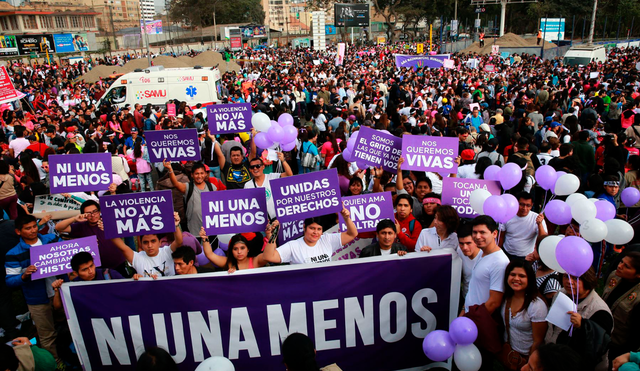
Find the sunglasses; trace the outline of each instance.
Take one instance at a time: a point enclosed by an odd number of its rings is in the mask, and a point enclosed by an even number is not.
[[[262,167],[262,165],[260,164],[258,165],[253,165],[249,166],[251,170],[252,169],[258,169]]]

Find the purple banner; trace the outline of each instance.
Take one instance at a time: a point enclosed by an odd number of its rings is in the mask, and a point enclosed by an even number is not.
[[[276,210],[276,217],[280,223],[291,221],[303,220],[309,217],[318,216],[339,212],[342,210],[341,198],[337,170],[335,169],[327,169],[329,170],[320,171],[299,175],[276,179],[270,181],[271,188]]]
[[[436,55],[405,55],[396,54],[395,57],[396,68],[412,67],[415,71],[418,68],[439,68],[443,67],[444,61],[450,58],[450,54]]]
[[[458,138],[412,135],[404,135],[402,139],[402,153],[405,160],[401,170],[407,170],[426,171],[440,173],[456,173],[458,165],[455,161],[458,155]]]
[[[209,124],[209,129],[212,135],[228,133],[235,133],[251,131],[252,127],[253,127],[251,121],[252,116],[251,103],[235,103],[233,104],[216,104],[207,106],[207,120]]]
[[[459,295],[460,259],[453,260],[451,253],[412,254],[402,257],[393,256],[309,265],[305,268],[288,266],[251,269],[230,275],[226,272],[161,278],[141,281],[117,280],[63,284],[62,292],[69,325],[79,357],[86,371],[131,371],[136,369],[137,353],[146,346],[161,346],[172,355],[180,370],[193,371],[199,363],[213,355],[226,357],[232,361],[236,370],[283,370],[281,343],[291,332],[306,333],[315,343],[318,365],[338,364],[343,370],[400,370],[412,368],[424,369],[429,362],[422,349],[423,338],[434,329],[447,330],[450,322],[456,317]],[[413,272],[409,280],[401,272]],[[443,367],[445,363],[432,364]]]
[[[145,132],[145,136],[148,147],[148,153],[151,162],[161,162],[165,159],[172,161],[201,161],[201,156],[198,138],[197,129],[183,129],[179,130],[157,130]]]
[[[87,237],[38,246],[32,246],[30,249],[30,257],[31,265],[33,265],[38,269],[31,275],[34,280],[72,272],[70,261],[74,255],[80,252],[89,252],[93,257],[95,266],[99,267],[101,264],[96,236]]]
[[[381,165],[385,171],[396,173],[398,160],[402,152],[402,139],[391,134],[366,127],[361,127],[353,153],[358,162],[363,162],[370,166],[380,167]]]
[[[107,190],[112,182],[112,164],[111,155],[107,153],[93,153],[89,154],[73,154],[55,155],[49,156],[50,194],[78,192]]]
[[[298,238],[303,236],[304,232],[304,220],[297,220],[297,221],[281,223],[278,235],[278,240],[279,246],[287,242]]]
[[[171,189],[161,191],[105,196],[100,199],[103,225],[106,238],[113,238],[133,236],[157,233],[171,233],[175,231],[173,202]]]
[[[255,188],[253,189],[247,189],[229,190],[214,192],[205,192],[201,194],[201,201],[203,225],[208,235],[229,234],[235,233],[258,232],[265,230],[268,220],[266,201],[266,195],[263,188]]]
[[[457,211],[459,216],[463,218],[471,218],[480,215],[474,211],[470,204],[470,196],[472,191],[479,188],[487,190],[493,195],[500,195],[502,191],[500,185],[497,181],[493,181],[472,179],[465,179],[448,177],[444,177],[442,187],[442,204],[453,206]]]
[[[386,219],[395,220],[394,213],[393,202],[391,192],[382,192],[342,198],[344,206],[350,211],[351,219],[355,224],[358,232],[364,232],[375,231],[379,221]],[[341,214],[339,216],[341,231],[346,231],[346,225]]]

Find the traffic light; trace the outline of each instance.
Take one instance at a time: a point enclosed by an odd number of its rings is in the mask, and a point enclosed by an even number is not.
[[[42,43],[39,44],[40,50],[40,52],[47,52],[48,50],[48,48],[47,43],[42,42]]]

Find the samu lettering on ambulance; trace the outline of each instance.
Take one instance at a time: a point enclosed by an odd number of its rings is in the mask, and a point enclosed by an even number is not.
[[[178,82],[189,81],[195,81],[195,77],[193,76],[181,76],[177,77],[177,79]]]
[[[166,98],[167,96],[166,90],[162,89],[160,90],[149,90],[139,91],[135,94],[137,99],[152,98]]]

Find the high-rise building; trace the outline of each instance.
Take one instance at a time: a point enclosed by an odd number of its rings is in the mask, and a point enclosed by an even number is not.
[[[140,5],[141,19],[145,21],[150,21],[154,20],[154,17],[156,13],[155,8],[154,0],[140,0]]]

